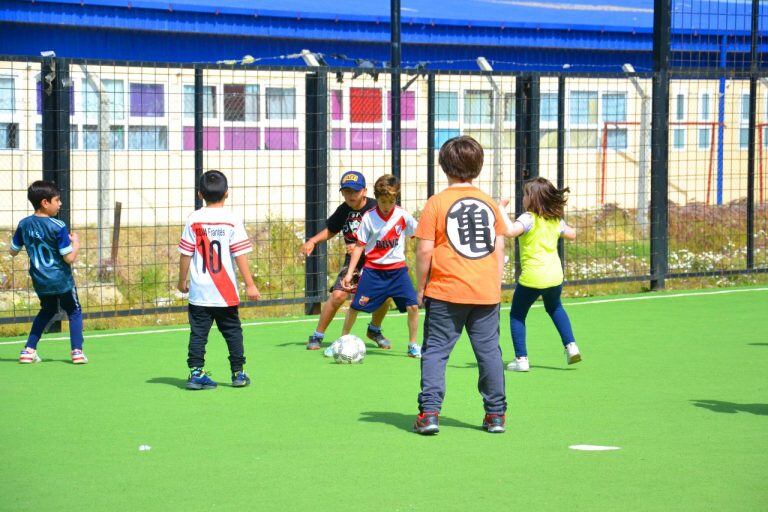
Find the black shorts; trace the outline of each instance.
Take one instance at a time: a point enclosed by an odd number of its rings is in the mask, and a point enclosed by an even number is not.
[[[345,262],[344,266],[341,269],[335,281],[331,291],[342,291],[348,293],[354,293],[354,290],[350,292],[350,291],[344,289],[341,285],[342,280],[346,276],[348,269],[348,262]],[[355,274],[353,274],[353,283],[355,286],[359,278],[360,272],[365,262],[360,262],[358,265],[357,270]],[[355,288],[356,291],[356,285]]]

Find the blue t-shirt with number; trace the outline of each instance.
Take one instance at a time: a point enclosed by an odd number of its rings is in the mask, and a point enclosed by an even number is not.
[[[75,286],[70,265],[64,261],[63,256],[72,252],[73,249],[65,223],[52,217],[43,217],[32,215],[21,220],[12,238],[11,245],[13,250],[20,251],[23,246],[26,250],[30,259],[29,273],[35,290],[38,295],[56,295],[68,292]]]

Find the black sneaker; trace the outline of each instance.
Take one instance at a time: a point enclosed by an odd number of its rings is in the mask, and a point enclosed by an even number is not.
[[[245,387],[250,385],[251,381],[247,374],[243,370],[232,373],[232,387]]]
[[[439,433],[439,414],[436,412],[421,412],[417,417],[413,427],[413,431],[421,435],[431,435]]]
[[[486,414],[483,421],[482,428],[490,433],[505,433],[505,414]]]
[[[383,335],[381,331],[376,332],[370,329],[369,327],[366,334],[368,338],[376,343],[379,348],[388,350],[391,349],[391,342]]]
[[[306,347],[307,350],[319,350],[321,347],[322,342],[323,338],[320,338],[313,335],[311,335],[308,340]]]

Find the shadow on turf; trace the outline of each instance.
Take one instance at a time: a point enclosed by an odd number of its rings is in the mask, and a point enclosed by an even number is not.
[[[568,367],[567,368],[561,367],[555,367],[539,365],[531,365],[531,368],[545,369],[549,370],[568,371],[572,371],[577,369]],[[451,364],[447,366],[452,368],[465,369],[476,369],[478,364],[473,362],[469,362],[462,365],[455,365]]]
[[[754,346],[768,346],[768,343],[749,343],[749,345]]]
[[[743,404],[713,400],[691,400],[694,406],[703,408],[720,413],[735,414],[739,412],[745,412],[757,415],[763,415],[768,416],[768,404],[762,404],[758,403],[750,404]]]
[[[155,384],[163,384],[173,386],[182,389],[186,389],[186,385],[187,379],[175,377],[157,377],[149,379],[145,382]]]
[[[417,414],[406,414],[391,412],[362,412],[359,421],[365,422],[382,423],[390,425],[404,431],[412,432],[413,425]],[[474,425],[440,415],[439,422],[441,427],[456,427],[474,430],[482,430],[480,424]]]

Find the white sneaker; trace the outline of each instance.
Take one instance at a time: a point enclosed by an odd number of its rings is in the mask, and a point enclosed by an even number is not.
[[[508,371],[525,372],[529,372],[530,368],[529,362],[527,357],[521,357],[517,358],[508,364],[506,368]]]
[[[73,364],[88,364],[88,359],[85,355],[81,349],[76,349],[71,351],[71,359]]]
[[[580,362],[582,358],[580,353],[578,347],[575,342],[570,342],[565,347],[565,351],[567,363],[568,365],[574,364]]]
[[[24,364],[32,364],[41,362],[41,359],[38,354],[36,350],[28,347],[25,347],[21,352],[19,358],[19,363]]]

